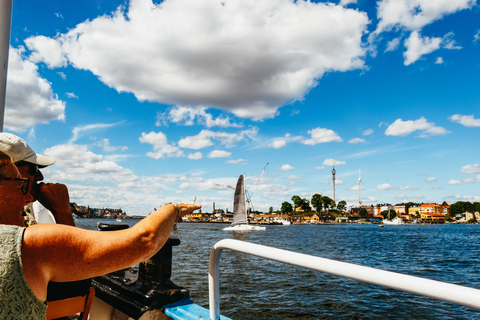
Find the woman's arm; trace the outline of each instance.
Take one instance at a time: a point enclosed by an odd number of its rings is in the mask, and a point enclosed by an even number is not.
[[[170,204],[162,207],[154,213],[143,219],[131,228],[125,230],[102,232],[86,230],[64,225],[44,224],[30,226],[25,231],[22,249],[22,258],[24,273],[28,284],[34,293],[41,301],[45,301],[48,281],[54,281],[58,282],[79,280],[97,276],[134,265],[153,256],[166,242],[178,213],[177,206]],[[180,216],[183,216],[201,208],[199,205],[179,204]]]

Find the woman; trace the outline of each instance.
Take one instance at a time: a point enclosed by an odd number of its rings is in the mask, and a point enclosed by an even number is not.
[[[23,227],[22,209],[26,203],[32,200],[28,190],[28,179],[23,178],[7,154],[0,151],[0,319],[45,319],[47,287],[49,281],[62,282],[86,279],[129,267],[149,258],[162,248],[168,237],[176,219],[201,208],[201,205],[185,204],[167,204],[129,229],[117,231],[105,232],[89,231],[65,225],[46,224]]]

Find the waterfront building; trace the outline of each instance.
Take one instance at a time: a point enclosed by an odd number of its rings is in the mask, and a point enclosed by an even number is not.
[[[445,218],[446,217],[442,214],[430,213],[420,213],[421,218],[421,222],[430,223],[443,223]]]
[[[395,210],[397,214],[403,215],[407,213],[406,210],[406,206],[403,202],[402,204],[395,204],[394,206],[394,210]]]
[[[413,215],[419,215],[420,213],[420,207],[418,206],[411,206],[413,207],[409,207],[408,212],[408,214]]]
[[[420,214],[423,213],[430,213],[441,214],[445,216],[449,214],[449,210],[450,206],[448,205],[441,205],[434,203],[429,203],[425,204],[422,204],[420,207]]]
[[[480,219],[480,213],[478,212],[473,213],[469,212],[464,212],[463,214],[465,218],[466,221],[472,220],[479,221]]]

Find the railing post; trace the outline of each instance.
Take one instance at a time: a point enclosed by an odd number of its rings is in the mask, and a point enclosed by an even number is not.
[[[0,79],[0,132],[3,132],[5,107],[6,89],[7,80],[8,62],[10,39],[11,30],[12,10],[12,0],[0,0],[0,66],[1,70]]]
[[[222,251],[222,249],[217,249],[215,245],[212,249],[210,254],[209,263],[209,296],[210,320],[216,320],[220,319],[220,313],[219,290],[219,267],[218,267]]]

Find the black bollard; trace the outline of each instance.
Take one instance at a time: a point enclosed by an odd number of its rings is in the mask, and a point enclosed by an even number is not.
[[[138,267],[129,268],[98,277],[94,278],[92,282],[96,291],[96,297],[122,312],[131,318],[138,319],[146,312],[152,310],[161,310],[163,306],[177,302],[189,298],[189,291],[176,285],[171,281],[172,267],[172,247],[180,244],[178,237],[171,235],[165,244],[159,252],[149,259],[140,263]],[[103,223],[101,231],[118,230],[120,224],[112,224],[111,228],[108,224]]]

